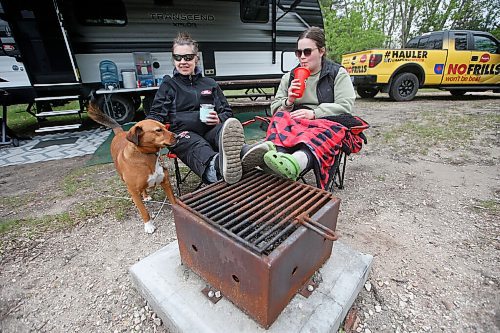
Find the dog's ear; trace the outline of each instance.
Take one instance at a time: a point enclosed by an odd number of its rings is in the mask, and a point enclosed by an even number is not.
[[[140,136],[143,132],[142,128],[139,126],[133,126],[129,131],[126,137],[127,140],[133,143],[137,146],[139,146],[140,138]]]

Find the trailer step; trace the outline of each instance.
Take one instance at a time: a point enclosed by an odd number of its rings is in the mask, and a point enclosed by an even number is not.
[[[66,130],[71,130],[80,128],[83,125],[81,124],[74,124],[72,125],[54,126],[49,127],[45,127],[35,130],[36,133],[49,132],[61,131]]]
[[[34,99],[36,103],[37,102],[42,101],[61,100],[75,100],[79,99],[79,96],[77,95],[72,95],[70,96],[62,96],[44,97],[38,97]]]
[[[58,116],[69,115],[81,113],[79,109],[75,109],[73,110],[67,110],[53,111],[41,112],[36,114],[36,117],[40,117],[41,118],[45,117]]]
[[[78,82],[74,82],[76,83],[56,83],[40,84],[36,84],[32,85],[36,88],[39,87],[43,88],[52,87],[69,86],[79,86],[82,84]]]

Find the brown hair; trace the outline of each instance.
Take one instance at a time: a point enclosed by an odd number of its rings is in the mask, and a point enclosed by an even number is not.
[[[192,46],[193,50],[193,53],[196,54],[198,53],[198,42],[191,38],[191,36],[186,32],[179,32],[177,36],[174,40],[173,42],[173,46],[172,50],[174,49],[176,45],[188,45]]]
[[[313,26],[307,29],[300,34],[298,38],[297,42],[302,39],[307,38],[313,40],[318,48],[325,48],[326,43],[325,42],[325,37],[324,30],[318,27]]]

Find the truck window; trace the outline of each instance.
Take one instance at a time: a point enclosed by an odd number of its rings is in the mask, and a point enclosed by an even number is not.
[[[242,22],[249,23],[267,23],[269,20],[269,0],[240,0],[240,18]]]
[[[85,1],[75,1],[75,14],[79,23],[83,25],[101,25],[105,26],[112,25],[114,26],[119,25],[125,25],[127,22],[126,10],[122,0],[89,0]]]
[[[496,41],[495,41],[488,36],[474,34],[474,50],[485,51],[494,54],[496,54],[499,48]]]
[[[406,44],[405,48],[417,48],[418,45],[419,37],[417,37],[412,39]]]
[[[443,33],[435,33],[430,36],[427,44],[428,44],[426,48],[429,49],[442,49],[443,39]]]
[[[467,50],[467,36],[464,34],[456,34],[454,38],[455,40],[455,50]]]
[[[417,48],[420,49],[426,49],[427,47],[428,42],[429,38],[429,36],[425,36],[425,37],[420,38],[420,40],[419,40]]]

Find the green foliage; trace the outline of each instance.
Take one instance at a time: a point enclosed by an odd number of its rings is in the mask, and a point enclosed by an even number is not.
[[[341,61],[342,54],[364,50],[372,48],[378,48],[382,47],[385,39],[385,35],[378,27],[378,22],[366,20],[361,11],[355,10],[350,11],[348,16],[339,16],[336,11],[328,9],[324,11],[324,19],[328,56],[332,59],[337,62]]]
[[[322,7],[329,56],[336,61],[340,61],[342,54],[374,48],[392,48],[401,47],[410,39],[425,32],[429,32],[450,29],[463,29],[485,31],[491,31],[498,39],[500,35],[500,2],[488,0],[376,0],[369,1],[356,0],[319,0]]]
[[[500,39],[500,27],[496,27],[496,28],[490,31],[490,33],[496,37],[498,39]]]

